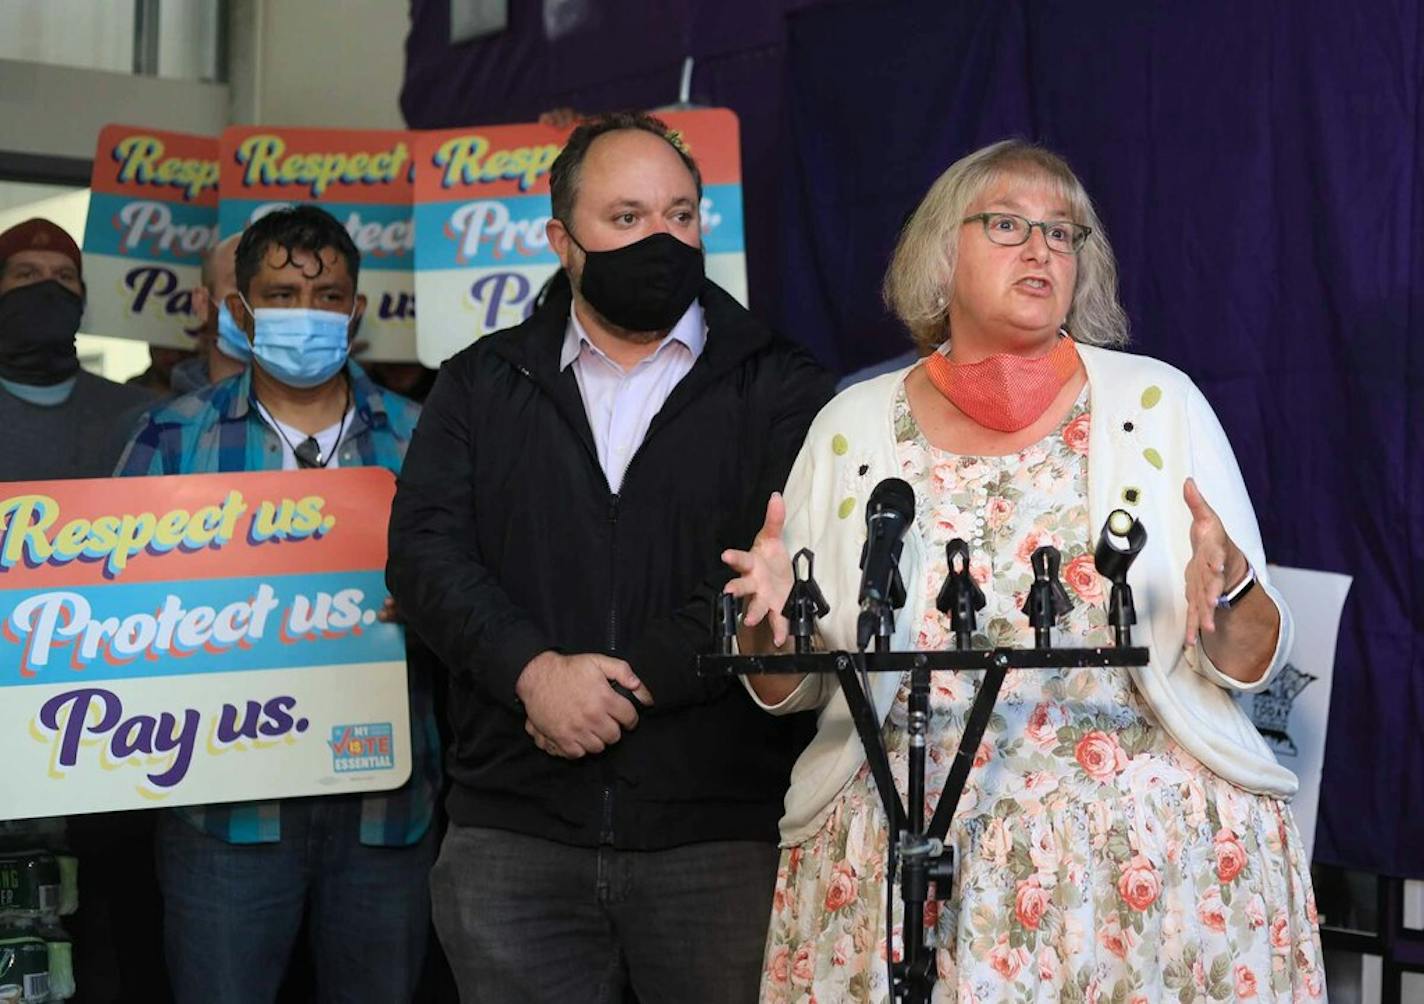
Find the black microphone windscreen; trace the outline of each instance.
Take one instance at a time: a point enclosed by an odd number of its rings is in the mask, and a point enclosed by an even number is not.
[[[915,496],[913,488],[904,479],[892,477],[880,481],[873,490],[867,505],[867,519],[877,512],[888,510],[898,513],[907,523],[913,519],[915,508]]]

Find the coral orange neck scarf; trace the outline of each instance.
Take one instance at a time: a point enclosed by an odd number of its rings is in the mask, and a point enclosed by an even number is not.
[[[1041,417],[1080,364],[1075,342],[1069,337],[1060,337],[1053,349],[1042,357],[1029,359],[1008,353],[997,354],[973,364],[955,364],[939,351],[930,354],[926,363],[928,377],[937,390],[971,419],[984,427],[1004,432],[1015,432],[1025,428]]]

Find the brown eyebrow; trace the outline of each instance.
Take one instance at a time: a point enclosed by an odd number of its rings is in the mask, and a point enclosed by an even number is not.
[[[648,211],[650,207],[640,200],[623,198],[609,204],[608,211],[615,211],[625,209],[634,209],[642,211]],[[697,202],[687,197],[683,196],[677,198],[670,203],[668,208],[682,206],[695,207]]]

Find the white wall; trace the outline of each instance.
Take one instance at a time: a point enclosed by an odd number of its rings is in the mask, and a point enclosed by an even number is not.
[[[397,101],[404,69],[404,42],[409,30],[409,4],[403,0],[231,0],[227,31],[229,84],[217,84],[136,76],[0,58],[0,150],[91,159],[99,130],[108,123],[129,123],[216,136],[226,125],[255,123],[353,128],[404,128]]]
[[[4,30],[0,30],[0,58],[79,66],[125,73],[133,67],[135,0],[108,0],[101,6],[90,0],[6,0],[3,14]]]
[[[409,30],[409,4],[403,0],[231,0],[229,24],[229,74],[231,89],[230,122],[344,128],[404,128],[398,101],[404,66],[404,43]]]
[[[398,102],[409,23],[408,0],[230,0],[227,32],[229,83],[217,84],[147,77],[0,58],[0,151],[92,160],[99,131],[109,123],[126,123],[216,136],[228,125],[253,123],[354,128],[404,128]],[[31,190],[30,198],[59,197],[36,202],[19,199],[19,185],[0,191],[0,228],[36,214],[54,218],[81,242],[88,190]],[[81,335],[80,348],[87,364],[112,378],[123,379],[147,366],[147,348],[143,344]],[[96,11],[91,0],[59,0],[74,9],[73,24],[89,48],[101,47],[107,31],[117,24],[132,26],[132,2],[122,0],[123,11]],[[42,55],[52,16],[0,41],[0,56],[21,53]],[[188,72],[206,62],[202,53],[192,53],[192,66],[159,66],[163,72]],[[168,17],[167,29],[177,32],[185,26]]]
[[[225,85],[171,80],[0,59],[0,151],[93,159],[99,130],[109,123],[151,125],[176,131],[215,135],[227,124],[228,89]]]

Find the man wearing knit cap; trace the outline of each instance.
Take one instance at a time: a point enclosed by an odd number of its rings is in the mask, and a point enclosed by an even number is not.
[[[50,220],[30,219],[0,234],[0,428],[5,429],[6,447],[0,454],[0,481],[109,476],[140,413],[154,401],[150,392],[109,381],[80,370],[75,341],[85,304],[81,251],[70,236]]]

